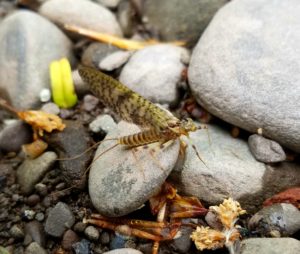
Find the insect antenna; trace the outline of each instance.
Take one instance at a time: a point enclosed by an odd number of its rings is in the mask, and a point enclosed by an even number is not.
[[[197,156],[206,167],[208,170],[209,168],[205,162],[201,157],[199,152],[195,145],[190,138],[191,137],[187,137],[189,141]]]

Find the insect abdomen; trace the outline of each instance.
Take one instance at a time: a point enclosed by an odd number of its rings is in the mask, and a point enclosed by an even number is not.
[[[128,146],[132,147],[150,144],[156,142],[160,141],[162,140],[161,133],[156,131],[155,129],[152,129],[130,135],[119,138],[118,142],[119,144]]]

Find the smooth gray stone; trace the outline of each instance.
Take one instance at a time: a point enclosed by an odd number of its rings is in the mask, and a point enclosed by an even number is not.
[[[100,214],[112,217],[125,215],[139,208],[152,196],[157,192],[173,168],[177,160],[179,151],[179,142],[177,141],[161,150],[158,144],[153,144],[151,148],[145,150],[142,146],[135,151],[127,148],[123,145],[120,145],[108,151],[109,148],[116,144],[115,140],[104,142],[98,147],[89,175],[89,195],[94,206]],[[117,129],[109,132],[107,138],[114,138],[139,132],[139,128],[135,125],[124,122],[120,122]],[[159,149],[151,156],[151,149]],[[107,151],[103,155],[99,156],[103,151]]]
[[[20,109],[24,109],[33,107],[40,103],[39,95],[41,90],[50,87],[49,69],[49,65],[52,61],[67,57],[71,62],[75,59],[72,54],[72,45],[69,39],[53,24],[46,19],[35,13],[30,11],[21,10],[15,12],[4,19],[0,25],[0,76],[2,77],[0,81],[0,94],[10,101],[12,105]]]
[[[179,94],[177,89],[182,77],[182,72],[185,68],[185,64],[187,64],[189,60],[189,52],[183,48],[170,45],[157,45],[155,46],[150,46],[138,51],[134,54],[123,68],[119,80],[124,84],[136,92],[155,103],[166,104],[176,104],[178,99]]]
[[[219,11],[201,37],[193,52],[188,72],[189,83],[193,94],[199,103],[211,113],[228,122],[256,134],[257,128],[262,128],[264,135],[295,151],[300,153],[300,116],[299,111],[300,99],[300,55],[298,51],[300,42],[300,33],[296,32],[300,30],[300,1],[296,0],[283,1],[271,0],[241,0],[237,1],[231,1]]]

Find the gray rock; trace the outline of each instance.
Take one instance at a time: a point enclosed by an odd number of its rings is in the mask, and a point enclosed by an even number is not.
[[[60,113],[60,108],[54,103],[51,102],[44,104],[41,109],[41,110],[46,112],[49,113],[57,115]]]
[[[202,36],[194,50],[188,72],[189,83],[192,91],[198,102],[210,112],[226,121],[251,132],[256,132],[258,128],[262,128],[264,135],[300,153],[300,125],[299,102],[300,86],[295,85],[300,81],[300,54],[295,54],[295,49],[297,49],[300,42],[300,33],[292,32],[300,30],[300,19],[298,18],[300,10],[300,2],[296,0],[285,1],[253,0],[243,0],[239,1],[232,1],[219,11]],[[292,93],[290,87],[294,88]]]
[[[188,45],[192,45],[196,43],[202,33],[218,9],[228,2],[227,0],[184,0],[186,1],[178,0],[167,1],[153,0],[146,0],[143,8],[145,17],[144,17],[153,28],[161,37],[164,41],[182,40],[188,43]]]
[[[42,89],[50,87],[49,70],[49,65],[51,61],[66,57],[73,60],[71,49],[72,46],[70,41],[58,28],[47,20],[31,11],[17,11],[7,17],[1,22],[0,31],[0,48],[2,53],[0,55],[0,76],[3,77],[0,81],[0,89],[2,96],[5,96],[16,108],[24,109],[33,107],[40,103],[39,94]]]
[[[89,192],[93,205],[101,214],[113,217],[127,214],[139,208],[152,196],[158,191],[160,187],[175,165],[178,156],[179,148],[179,142],[177,141],[162,150],[157,150],[155,154],[151,154],[149,149],[138,148],[137,151],[125,147],[120,145],[102,155],[98,158],[100,154],[117,143],[113,140],[104,142],[99,146],[95,156],[97,160],[93,162],[89,176]],[[139,128],[134,125],[123,122],[119,122],[118,129],[110,132],[107,138],[114,138],[139,132]],[[152,148],[158,148],[158,144],[152,144]]]
[[[99,64],[104,58],[108,56],[114,52],[118,51],[119,49],[113,46],[107,44],[95,42],[95,43],[90,44],[85,50],[82,55],[81,61],[84,65],[93,67],[97,68]]]
[[[83,108],[84,110],[89,112],[90,111],[94,110],[97,105],[98,105],[99,101],[100,100],[96,97],[92,95],[88,94],[89,95],[85,95],[83,99]]]
[[[16,225],[14,225],[10,228],[9,232],[11,236],[12,237],[17,239],[21,239],[24,238],[24,232],[22,228],[18,225],[14,224]]]
[[[136,16],[136,12],[132,5],[132,3],[126,0],[121,0],[121,1],[118,6],[117,15],[117,17],[123,32],[126,37],[132,37],[136,29],[138,22],[135,17]]]
[[[71,228],[75,221],[75,218],[72,212],[68,206],[68,205],[62,202],[60,202],[56,204],[56,205],[50,212],[47,219],[46,218],[45,229],[46,233],[52,236],[57,237],[61,237],[65,231],[69,228]]]
[[[40,7],[39,12],[43,15],[51,20],[56,23],[74,25],[88,29],[98,32],[121,36],[122,32],[118,23],[113,13],[104,7],[91,1],[81,0],[49,0]]]
[[[199,160],[191,146],[188,146],[186,153],[186,158],[182,168],[178,168],[172,171],[170,180],[174,183],[181,193],[188,195],[195,196],[202,200],[214,205],[218,203],[222,203],[224,198],[231,197],[239,201],[244,209],[248,211],[257,211],[257,207],[267,198],[289,187],[300,185],[300,165],[291,163],[282,163],[276,166],[268,166],[255,160],[250,151],[247,144],[244,140],[234,139],[226,132],[219,127],[208,125],[208,129],[211,140],[211,144],[209,144],[207,134],[205,130],[195,132],[190,134],[190,138],[197,148],[201,156],[207,167]],[[189,141],[184,139],[188,144]]]
[[[83,188],[86,183],[86,177],[84,174],[88,166],[92,155],[91,151],[86,151],[90,146],[90,137],[89,135],[80,122],[74,121],[64,121],[66,127],[63,132],[56,132],[49,135],[44,135],[47,142],[58,154],[59,158],[66,158],[66,160],[60,160],[59,162],[60,168],[65,179],[69,185],[78,188]]]
[[[183,48],[169,45],[158,45],[154,46],[150,46],[136,52],[122,70],[120,77],[120,81],[133,90],[155,103],[166,104],[176,104],[178,97],[178,92],[177,87],[181,79],[182,72],[186,66],[182,63],[187,59],[189,54],[187,50]]]
[[[25,253],[26,254],[47,254],[48,252],[37,243],[35,242],[33,242],[26,248]]]
[[[276,142],[272,140],[263,137],[260,135],[254,134],[249,137],[248,142],[251,151],[254,157],[259,161],[267,163],[272,163],[284,161],[286,159],[286,155],[284,151],[280,145]]]
[[[84,232],[88,239],[93,241],[97,241],[100,235],[99,231],[93,226],[89,226],[85,228]]]
[[[143,253],[138,250],[130,248],[120,248],[122,249],[117,249],[106,252],[103,253],[105,254],[141,254]]]
[[[254,215],[252,217],[249,222],[249,228],[255,231],[264,237],[272,236],[271,237],[277,236],[275,237],[289,236],[297,232],[300,228],[300,212],[294,205],[282,203],[280,204],[276,204],[266,207],[262,209]]]
[[[57,155],[53,152],[48,152],[42,153],[42,155],[35,159],[31,160],[32,159],[27,159],[21,164],[17,170],[17,178],[19,185],[20,183],[21,191],[25,194],[29,194],[34,190],[35,184],[39,182],[42,179],[46,172],[50,170],[55,161],[57,157]]]
[[[75,254],[87,254],[91,253],[90,242],[85,239],[83,239],[79,242],[77,242],[72,245],[73,250],[74,248]]]
[[[104,114],[105,115],[100,115],[96,117],[96,119],[89,124],[89,128],[92,132],[97,133],[98,133],[101,131],[107,133],[115,129],[116,129],[117,125],[113,119],[110,115]]]
[[[31,127],[22,121],[18,120],[5,127],[0,133],[0,150],[6,152],[16,152],[20,151],[22,145],[28,143],[32,142],[32,134]],[[18,135],[15,134],[18,133]]]
[[[99,68],[102,70],[107,71],[112,71],[116,69],[121,67],[123,65],[128,61],[132,54],[132,52],[128,51],[117,51],[113,53],[104,58],[99,64]]]
[[[34,242],[38,243],[40,246],[45,247],[46,240],[45,235],[44,229],[43,225],[39,222],[35,220],[27,223],[26,222],[25,229],[25,237],[28,238],[29,238]]]
[[[171,246],[169,246],[174,252],[175,253],[188,253],[189,250],[192,245],[191,237],[190,237],[193,230],[191,227],[186,226],[182,226],[180,229],[180,231],[181,235],[177,238],[173,240],[168,244]]]
[[[242,241],[241,246],[241,254],[251,254],[255,253],[272,254],[296,254],[300,253],[300,241],[297,240],[293,238],[250,238],[252,239],[247,239]]]
[[[116,8],[118,5],[120,1],[121,0],[96,0],[96,1],[106,7],[111,8]]]

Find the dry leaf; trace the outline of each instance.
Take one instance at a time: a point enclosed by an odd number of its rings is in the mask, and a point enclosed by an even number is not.
[[[300,187],[294,187],[296,188],[291,188],[282,192],[281,192],[266,200],[263,204],[264,206],[268,206],[273,204],[276,203],[288,203],[292,204],[298,208],[299,210],[300,208]]]

